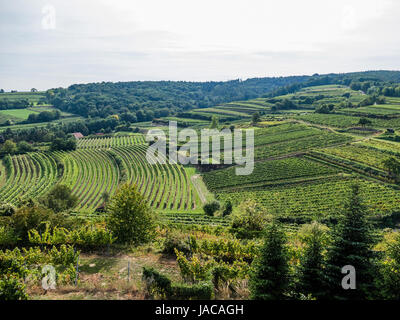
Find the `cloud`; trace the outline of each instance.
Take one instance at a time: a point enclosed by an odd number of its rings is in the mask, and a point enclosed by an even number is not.
[[[223,80],[259,76],[340,72],[381,68],[398,69],[398,63],[395,58],[400,49],[400,40],[393,34],[399,27],[400,3],[393,1],[379,0],[306,0],[302,1],[238,0],[204,0],[200,2],[191,0],[84,0],[15,0],[0,3],[0,36],[2,44],[0,48],[0,88],[21,90],[36,87],[43,89],[56,86],[66,86],[76,82],[162,79],[181,80]],[[54,7],[55,28],[42,28],[50,10],[41,11],[47,4]]]

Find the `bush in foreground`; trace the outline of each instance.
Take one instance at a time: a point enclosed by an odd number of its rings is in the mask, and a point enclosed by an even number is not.
[[[117,238],[119,243],[131,243],[138,244],[145,243],[152,239],[155,229],[155,216],[153,212],[149,207],[147,201],[134,185],[124,184],[112,199],[107,209],[109,215],[107,221],[107,226]]]

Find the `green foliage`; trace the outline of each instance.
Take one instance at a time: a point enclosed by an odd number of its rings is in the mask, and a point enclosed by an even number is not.
[[[18,153],[22,154],[34,151],[35,149],[32,145],[25,141],[21,141],[17,143],[17,149]]]
[[[203,256],[207,257],[211,257],[218,262],[224,262],[232,264],[236,261],[245,261],[251,263],[257,255],[259,249],[259,245],[253,241],[246,241],[246,243],[243,243],[236,239],[226,239],[210,240],[206,239],[201,241],[197,241],[196,238],[192,237],[191,246],[193,253],[197,253]]]
[[[58,217],[50,210],[36,205],[26,206],[20,208],[12,215],[11,220],[11,226],[14,230],[17,237],[21,239],[22,242],[28,242],[28,230],[35,229],[41,232],[45,230],[47,222],[48,224],[49,222],[51,227],[58,225],[63,221],[63,217]]]
[[[52,248],[48,253],[50,257],[50,261],[49,262],[54,265],[58,265],[67,266],[73,264],[71,265],[76,265],[79,255],[79,251],[76,251],[73,246],[63,244],[57,249],[54,245]]]
[[[400,234],[397,232],[393,232],[386,236],[385,243],[383,256],[379,263],[379,271],[380,275],[377,281],[378,288],[380,292],[380,299],[396,300],[400,300]]]
[[[147,242],[152,239],[155,228],[155,216],[151,209],[150,209],[146,200],[141,193],[139,193],[135,185],[124,184],[118,191],[107,208],[108,214],[107,226],[117,238],[117,241],[123,243],[133,243],[138,244]]]
[[[338,168],[331,167],[304,157],[296,157],[292,158],[256,162],[252,174],[244,176],[237,176],[234,167],[225,169],[211,171],[204,174],[204,181],[209,189],[213,191],[220,192],[229,191],[238,187],[243,187],[245,191],[251,184],[258,184],[262,183],[266,184],[283,183],[280,180],[298,179],[333,174],[339,172]]]
[[[209,282],[204,281],[194,284],[173,284],[172,289],[172,294],[171,299],[178,300],[211,300],[213,296],[213,285]]]
[[[115,242],[115,239],[110,231],[106,230],[103,226],[83,226],[72,230],[68,230],[64,228],[54,227],[51,231],[48,224],[46,224],[46,229],[40,233],[37,230],[33,229],[29,231],[29,242],[33,244],[58,245],[61,244],[70,244],[85,248],[95,248],[107,246]]]
[[[0,301],[9,301],[22,300],[26,300],[28,299],[28,295],[26,294],[26,290],[25,285],[20,282],[22,281],[15,277],[4,277],[0,279]]]
[[[177,257],[177,261],[180,271],[182,278],[186,281],[192,283],[198,283],[198,282],[210,280],[211,276],[211,270],[216,263],[212,260],[208,260],[204,261],[197,255],[192,256],[191,260],[187,259],[183,253],[175,249],[175,253]]]
[[[147,292],[152,298],[156,297],[164,299],[169,297],[172,295],[171,280],[166,276],[161,274],[153,268],[149,268],[143,267],[142,279],[145,283]]]
[[[188,236],[185,234],[179,232],[174,229],[170,230],[168,230],[164,240],[162,253],[171,255],[175,253],[175,249],[179,250],[181,252],[186,253],[184,254],[190,253],[191,249],[190,244],[188,240]]]
[[[78,198],[74,195],[73,195],[72,191],[68,186],[64,185],[58,184],[44,197],[42,201],[45,206],[51,209],[56,213],[66,211],[73,208],[78,203]]]
[[[330,104],[331,105],[323,104],[322,105],[317,108],[316,108],[315,112],[318,113],[327,114],[333,111],[334,105]]]
[[[299,232],[301,240],[305,244],[305,248],[300,260],[300,264],[298,268],[297,282],[298,280],[297,291],[306,296],[310,295],[314,298],[320,298],[323,294],[324,279],[323,268],[324,258],[323,253],[327,243],[327,228],[319,223],[313,222],[312,224],[304,225]]]
[[[211,201],[213,202],[206,203],[203,207],[203,211],[209,216],[213,216],[217,210],[218,211],[220,208],[220,203],[217,201]]]
[[[391,157],[383,161],[383,165],[387,170],[390,176],[394,178],[397,182],[400,178],[400,161],[394,157]]]
[[[145,283],[147,293],[153,298],[168,299],[179,300],[177,299],[186,300],[210,300],[213,295],[213,285],[209,282],[201,282],[194,284],[173,284],[167,276],[160,274],[156,269],[143,267],[143,274],[142,278]]]
[[[14,229],[8,226],[0,226],[0,246],[9,246],[16,245],[18,241],[18,238],[14,231]]]
[[[1,203],[0,206],[0,216],[12,216],[16,211],[17,210],[15,206],[9,203]]]
[[[212,116],[211,124],[210,125],[210,129],[217,129],[219,124],[219,120],[217,116],[213,115],[215,116]]]
[[[359,122],[357,123],[360,125],[364,127],[372,124],[372,121],[367,118],[360,118]]]
[[[2,160],[8,176],[10,176],[12,171],[12,159],[10,155],[8,154],[4,156]]]
[[[366,180],[356,176],[347,176],[345,177],[337,177],[327,178],[310,182],[306,181],[297,183],[287,183],[237,192],[222,192],[218,194],[218,198],[222,201],[231,200],[234,205],[238,204],[249,199],[255,200],[261,205],[269,210],[282,222],[302,224],[303,223],[310,223],[314,220],[324,223],[330,223],[337,220],[338,213],[343,212],[345,205],[343,199],[347,198],[353,184],[355,183],[359,184],[362,192],[362,196],[368,204],[366,212],[369,217],[373,217],[378,220],[387,217],[400,210],[400,193],[389,186],[370,180]]]
[[[252,123],[255,124],[259,123],[261,121],[261,117],[259,112],[255,112],[254,114],[253,112],[252,119]]]
[[[265,229],[265,238],[264,243],[260,250],[259,256],[254,262],[252,266],[254,270],[251,274],[249,284],[251,292],[251,298],[257,300],[280,300],[285,299],[289,283],[288,250],[286,244],[286,237],[284,233],[276,223],[272,223]]]
[[[230,231],[238,238],[243,239],[249,239],[260,236],[271,217],[266,211],[263,207],[253,200],[248,200],[243,202],[237,207],[236,207],[232,216]]]
[[[7,154],[12,155],[16,153],[17,151],[17,145],[12,140],[8,140],[6,141],[5,141],[1,149],[1,151],[3,154]]]
[[[15,278],[20,284],[22,279],[28,277],[35,281],[40,281],[42,278],[42,267],[47,264],[54,266],[56,270],[57,282],[65,284],[71,284],[75,277],[76,272],[75,267],[80,252],[75,250],[72,246],[66,245],[62,245],[58,248],[54,246],[48,250],[43,250],[38,247],[22,248],[22,250],[19,249],[0,251],[0,281],[9,278]]]
[[[328,298],[343,299],[364,299],[373,295],[373,285],[376,272],[373,262],[374,254],[372,250],[375,240],[371,233],[371,224],[367,219],[364,205],[361,202],[358,185],[353,185],[350,197],[342,216],[340,218],[338,224],[334,230],[332,245],[328,248],[326,267],[326,282],[327,288],[325,292]],[[343,277],[341,270],[345,265],[350,265],[354,267],[356,271],[357,281],[357,290],[343,290],[340,284]]]
[[[229,200],[227,200],[224,204],[223,210],[222,213],[223,217],[227,216],[231,214],[233,210],[233,206],[231,201]]]
[[[52,142],[50,148],[51,151],[67,151],[76,150],[77,144],[76,139],[74,138],[62,139],[64,138],[56,138],[52,140]]]

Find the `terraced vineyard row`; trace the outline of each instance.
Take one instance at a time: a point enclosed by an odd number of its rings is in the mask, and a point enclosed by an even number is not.
[[[75,210],[82,211],[92,211],[102,205],[102,197],[103,193],[113,194],[118,186],[119,180],[119,171],[117,165],[105,150],[87,150],[83,149],[68,153],[57,153],[56,155],[64,164],[64,174],[59,182],[70,187],[75,195],[79,198],[79,203]]]
[[[384,170],[383,161],[391,156],[392,154],[383,150],[375,148],[364,143],[355,143],[350,145],[338,147],[330,148],[326,148],[321,150],[323,153],[346,159],[357,162],[379,169]]]
[[[203,178],[208,188],[213,191],[221,190],[221,188],[231,188],[240,185],[248,185],[256,183],[265,182],[278,181],[286,179],[304,178],[308,177],[335,174],[340,171],[336,168],[324,165],[320,163],[301,158],[289,158],[287,159],[258,162],[255,163],[254,171],[251,175],[243,176],[237,176],[235,173],[235,168],[222,169],[204,174]]]
[[[368,207],[368,213],[377,217],[390,215],[391,213],[400,211],[400,191],[381,184],[352,177],[347,177],[343,178],[333,178],[315,183],[308,183],[289,185],[278,187],[265,188],[262,190],[257,190],[233,193],[231,192],[222,192],[217,194],[221,201],[231,200],[234,205],[248,199],[254,199],[266,207],[269,212],[289,221],[296,222],[306,222],[316,219],[326,219],[330,217],[334,217],[344,210],[345,202],[350,193],[350,188],[352,184],[357,183],[360,185],[360,193],[363,199],[363,203]]]
[[[5,165],[0,165],[0,201],[14,203],[29,197],[38,198],[43,195],[58,183],[68,185],[79,199],[78,204],[74,211],[85,213],[91,213],[104,204],[103,195],[106,193],[111,196],[115,193],[120,184],[126,182],[135,183],[148,200],[151,207],[160,211],[166,211],[201,210],[201,202],[187,172],[181,165],[159,164],[152,165],[147,162],[146,157],[147,145],[141,144],[125,146],[126,142],[136,142],[136,140],[118,137],[108,145],[120,145],[117,147],[105,149],[104,143],[92,142],[96,147],[87,146],[72,152],[35,153],[11,157],[8,174]]]
[[[343,115],[341,114],[324,114],[313,113],[305,115],[298,115],[292,116],[293,118],[306,121],[312,123],[342,128],[352,127],[357,126],[360,119],[360,117]],[[400,128],[400,118],[386,119],[368,118],[370,119],[373,127],[380,128]]]
[[[331,145],[340,144],[353,140],[349,137],[341,134],[332,133],[327,131],[318,130],[318,134],[311,135],[299,138],[293,138],[274,143],[263,145],[255,148],[255,159],[265,159],[271,157],[279,156],[299,152],[303,152],[315,148],[323,147]]]
[[[28,155],[21,155],[10,157],[11,160],[8,174],[6,173],[7,169],[2,165],[1,180],[2,184],[0,188],[0,201],[13,203],[15,204],[21,200],[28,198],[35,198],[39,197],[48,191],[56,182],[58,177],[57,166],[54,158],[47,154],[41,153],[32,153]]]
[[[144,136],[140,134],[136,135],[121,136],[111,137],[105,137],[85,138],[79,139],[77,146],[80,149],[93,149],[102,148],[121,147],[135,145],[140,144],[144,144],[145,142]]]
[[[196,224],[194,225],[224,226],[229,226],[229,218],[215,217],[208,216],[203,214],[189,213],[165,213],[160,215],[160,221],[175,224],[191,225]]]
[[[192,210],[200,207],[200,201],[191,181],[189,176],[183,167],[179,165],[165,164],[158,164],[152,165],[147,162],[146,157],[147,146],[142,145],[140,146],[133,146],[125,148],[115,148],[114,150],[123,160],[127,169],[127,178],[130,183],[135,183],[143,194],[147,197],[151,206],[158,210]]]

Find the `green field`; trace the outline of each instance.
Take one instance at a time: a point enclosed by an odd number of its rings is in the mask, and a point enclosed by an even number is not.
[[[35,104],[41,99],[45,97],[45,96],[44,92],[34,92],[36,93],[28,92],[21,92],[11,93],[5,92],[7,93],[0,93],[0,100],[6,99],[10,101],[12,101],[26,99]]]
[[[11,119],[15,119],[26,120],[30,114],[34,114],[39,112],[38,111],[34,111],[30,109],[10,109],[8,110],[0,110],[0,114],[7,117],[8,115],[10,118]]]

